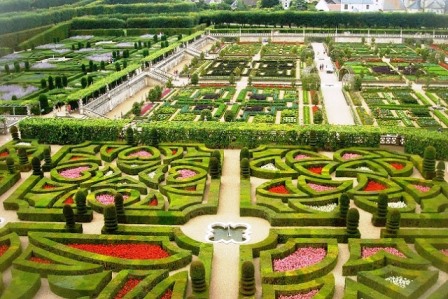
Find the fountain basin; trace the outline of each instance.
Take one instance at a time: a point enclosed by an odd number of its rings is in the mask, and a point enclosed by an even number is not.
[[[250,240],[251,226],[246,223],[231,223],[215,222],[208,226],[207,232],[205,237],[206,241],[214,243],[223,243],[228,244],[232,243],[239,244],[244,244]]]

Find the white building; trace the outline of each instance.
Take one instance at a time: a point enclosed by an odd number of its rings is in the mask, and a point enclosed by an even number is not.
[[[284,9],[286,10],[289,9],[291,4],[292,0],[279,0],[279,1],[283,8]]]
[[[380,11],[391,12],[406,11],[406,7],[403,2],[403,0],[320,0],[316,6],[317,11],[329,11],[352,12],[375,12]]]
[[[414,1],[408,1],[407,6],[409,12],[427,12],[439,14],[444,14],[448,13],[448,0],[416,0]]]
[[[378,4],[378,0],[341,0],[341,12],[374,12],[379,11],[381,10]]]

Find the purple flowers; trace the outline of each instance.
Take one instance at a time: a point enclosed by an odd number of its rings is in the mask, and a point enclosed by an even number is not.
[[[147,158],[152,157],[152,154],[150,152],[143,150],[139,150],[141,151],[134,152],[128,155],[128,157],[136,157]]]
[[[178,170],[178,173],[181,175],[177,178],[180,179],[185,179],[195,176],[197,173],[194,171],[187,169],[180,169],[182,170]]]
[[[134,46],[134,44],[130,42],[123,42],[116,44],[116,47],[123,48],[133,48]]]
[[[36,47],[36,49],[58,49],[63,48],[66,46],[63,44],[58,44],[51,43],[42,45]]]
[[[318,248],[312,247],[302,247],[297,249],[294,253],[282,259],[275,259],[273,263],[273,267],[274,271],[281,272],[294,270],[304,268],[316,264],[320,262],[325,258],[326,254],[326,249],[319,247]]]
[[[318,292],[320,290],[314,289],[310,291],[305,293],[300,293],[292,295],[281,295],[277,298],[280,299],[310,299],[314,297]]]
[[[105,53],[101,54],[96,54],[86,57],[87,59],[98,62],[103,61],[110,61],[112,58],[112,54],[110,53]]]
[[[47,62],[38,62],[31,66],[31,69],[52,69],[56,67],[55,65]]]
[[[418,190],[424,193],[429,191],[431,188],[431,187],[415,184],[414,184],[413,187]]]
[[[89,169],[89,167],[85,166],[81,166],[83,167],[79,167],[66,169],[60,172],[59,174],[64,177],[70,179],[75,179],[81,177],[81,173]]]
[[[401,252],[395,248],[391,247],[362,247],[362,252],[361,254],[362,258],[367,258],[373,255],[382,250],[387,252],[391,254],[402,258],[406,258],[406,256]]]
[[[7,100],[11,100],[14,95],[19,99],[38,90],[39,89],[31,85],[23,87],[19,85],[1,85],[0,88],[0,99]]]
[[[337,189],[335,188],[337,187],[325,185],[321,185],[312,183],[308,183],[308,186],[314,190],[318,192],[329,191]]]
[[[296,160],[300,160],[308,158],[310,158],[308,155],[304,154],[299,154],[295,156],[294,159]]]
[[[109,205],[114,204],[114,196],[112,194],[106,193],[102,193],[104,194],[99,194],[95,197],[98,202],[104,205]]]

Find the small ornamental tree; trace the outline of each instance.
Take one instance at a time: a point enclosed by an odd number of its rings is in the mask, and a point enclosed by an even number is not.
[[[75,195],[75,202],[77,209],[77,214],[79,215],[83,215],[87,213],[86,198],[86,191],[82,189],[81,189],[77,191]]]
[[[317,135],[316,131],[312,130],[310,130],[309,135],[309,144],[313,150],[317,150]]]
[[[240,163],[240,173],[243,178],[249,178],[250,176],[250,171],[249,160],[247,158],[243,158]]]
[[[123,203],[124,199],[122,194],[121,193],[117,193],[114,197],[114,202],[116,209],[118,223],[125,223],[126,221],[124,205]]]
[[[222,174],[222,169],[221,152],[219,150],[215,150],[211,153],[211,157],[215,157],[218,161],[219,165],[218,163],[219,169],[219,174]]]
[[[205,274],[205,268],[203,262],[199,260],[198,260],[191,262],[190,269],[190,273],[192,284],[192,288],[194,293],[201,293],[206,291],[207,285],[206,287]]]
[[[247,147],[243,147],[240,152],[240,161],[244,158],[250,159],[251,154],[250,153],[249,149]]]
[[[388,208],[388,196],[386,193],[382,192],[379,194],[377,210],[376,216],[380,218],[384,218],[387,216]]]
[[[133,131],[132,127],[128,127],[126,130],[126,136],[127,144],[130,145],[135,145],[134,130]]]
[[[251,296],[255,295],[256,288],[255,281],[255,271],[254,266],[252,261],[244,261],[242,265],[241,271],[240,290],[240,294],[244,296]]]
[[[234,120],[235,116],[234,112],[231,110],[226,110],[225,115],[224,113],[224,118],[225,122],[232,122]]]
[[[53,168],[50,148],[45,148],[43,152],[44,159],[45,163],[43,166],[43,171],[49,171]]]
[[[72,208],[70,205],[66,204],[63,208],[63,213],[66,222],[65,229],[70,232],[74,232],[76,223],[75,220],[75,216]]]
[[[40,82],[41,83],[41,87],[42,89],[46,89],[47,87],[47,83],[46,79],[42,78]]]
[[[197,75],[196,73],[192,75],[191,78],[191,84],[193,85],[197,85],[199,81],[199,78],[198,73]]]
[[[435,167],[436,159],[435,161],[436,155],[436,149],[432,146],[427,146],[424,151],[423,166],[423,177],[426,179],[431,179],[435,177]]]
[[[386,230],[387,234],[391,237],[395,237],[397,234],[400,227],[400,223],[401,215],[398,209],[392,209],[391,210],[388,214],[386,225]]]
[[[27,154],[26,149],[22,148],[19,148],[18,151],[19,161],[21,165],[25,165],[29,163],[28,157]]]
[[[20,141],[18,128],[14,125],[10,127],[10,132],[12,139],[16,141]]]
[[[347,215],[346,228],[346,233],[348,238],[360,238],[360,232],[358,228],[359,224],[359,211],[355,208],[350,208],[348,211]]]
[[[33,157],[31,161],[33,171],[32,175],[34,175],[38,176],[43,177],[43,172],[42,172],[40,159],[37,157]]]
[[[150,131],[150,145],[156,147],[158,146],[159,142],[159,138],[157,130],[154,128],[153,127]]]
[[[104,223],[105,223],[102,229],[102,233],[114,233],[118,228],[117,214],[115,205],[107,205],[104,209]]]
[[[339,208],[340,218],[342,219],[346,219],[349,208],[350,202],[349,195],[348,197],[347,193],[342,193],[339,199]]]
[[[209,167],[209,172],[212,179],[216,179],[220,177],[219,166],[219,162],[216,157],[212,157],[210,158]]]
[[[446,180],[444,179],[445,167],[445,162],[443,161],[439,161],[437,164],[436,171],[436,175],[434,179],[432,180],[437,181],[438,181],[442,182]]]
[[[14,159],[11,157],[7,157],[6,159],[6,163],[8,171],[10,174],[14,174],[16,172]]]

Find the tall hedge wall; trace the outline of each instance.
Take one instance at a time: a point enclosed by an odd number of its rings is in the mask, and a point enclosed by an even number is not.
[[[33,46],[40,45],[53,42],[53,38],[58,38],[61,40],[69,37],[70,22],[65,22],[59,24],[55,26],[50,26],[50,28],[38,34],[19,44],[19,49],[27,49]]]
[[[13,49],[19,44],[25,41],[38,35],[52,27],[51,25],[47,25],[45,26],[39,27],[31,29],[13,33],[5,34],[0,36],[0,45],[2,45],[2,47],[7,47],[11,49]]]

